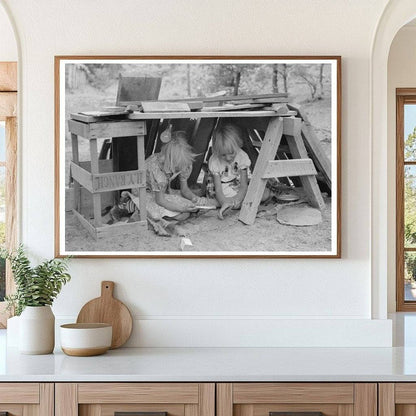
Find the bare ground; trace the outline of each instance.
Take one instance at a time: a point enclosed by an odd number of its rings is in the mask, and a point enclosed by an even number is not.
[[[331,251],[331,198],[325,198],[326,208],[322,213],[323,221],[319,225],[301,227],[282,225],[276,220],[276,212],[281,204],[271,204],[267,206],[261,206],[254,225],[248,226],[238,220],[239,211],[234,211],[227,214],[224,220],[218,220],[216,211],[210,211],[189,219],[176,227],[180,235],[169,237],[159,237],[151,229],[145,230],[137,235],[114,236],[109,239],[103,239],[96,241],[81,227],[77,220],[69,211],[66,215],[66,251],[100,251],[107,252],[132,251],[155,252],[180,251],[180,243],[183,235],[191,239],[193,246],[189,251],[210,251],[214,252],[223,251],[237,252],[258,251],[276,252]]]

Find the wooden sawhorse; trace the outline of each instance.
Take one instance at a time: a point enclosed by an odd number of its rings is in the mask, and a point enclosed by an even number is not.
[[[252,225],[254,223],[259,205],[266,186],[267,178],[274,178],[296,176],[300,177],[302,186],[311,205],[323,211],[325,205],[316,178],[317,172],[312,160],[308,156],[301,134],[302,122],[301,118],[277,116],[270,120],[261,147],[249,186],[240,211],[239,220],[248,225]],[[293,159],[287,160],[274,160],[283,135],[286,137]]]

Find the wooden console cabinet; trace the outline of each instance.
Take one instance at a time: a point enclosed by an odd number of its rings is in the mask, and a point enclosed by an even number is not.
[[[132,383],[104,383],[0,383],[0,416],[122,416],[126,415],[153,416],[416,416],[416,383],[270,383]]]
[[[54,383],[0,383],[0,415],[15,416],[54,416]]]

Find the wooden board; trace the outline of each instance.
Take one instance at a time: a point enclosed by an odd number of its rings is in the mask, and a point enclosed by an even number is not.
[[[143,112],[147,113],[150,112],[152,113],[157,112],[177,112],[179,111],[190,112],[190,108],[187,103],[179,102],[169,102],[159,101],[155,102],[149,101],[142,101]]]
[[[132,330],[132,317],[127,307],[121,302],[113,297],[114,282],[108,281],[103,281],[101,284],[101,296],[92,300],[85,304],[79,313],[77,320],[77,323],[108,323],[112,325],[113,330],[111,349],[120,347],[127,341],[131,334]]]
[[[162,119],[166,118],[173,119],[179,119],[188,117],[193,119],[206,118],[232,118],[237,117],[241,118],[248,117],[253,118],[272,117],[276,117],[276,111],[247,111],[241,110],[243,111],[229,111],[225,112],[221,111],[216,111],[192,112],[191,114],[187,114],[183,112],[173,112],[167,114],[162,112],[156,113],[144,113],[135,111],[127,116],[128,119],[133,120]]]

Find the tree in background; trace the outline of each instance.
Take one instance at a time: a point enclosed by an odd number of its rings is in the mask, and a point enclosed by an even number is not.
[[[405,247],[414,246],[416,243],[416,178],[410,166],[405,166],[404,195],[405,204],[404,208],[405,226],[404,232],[405,236]],[[416,153],[416,126],[411,134],[409,134],[405,142],[405,160],[414,160]],[[412,255],[406,255],[405,260],[405,276],[407,280],[416,280],[416,256]]]

